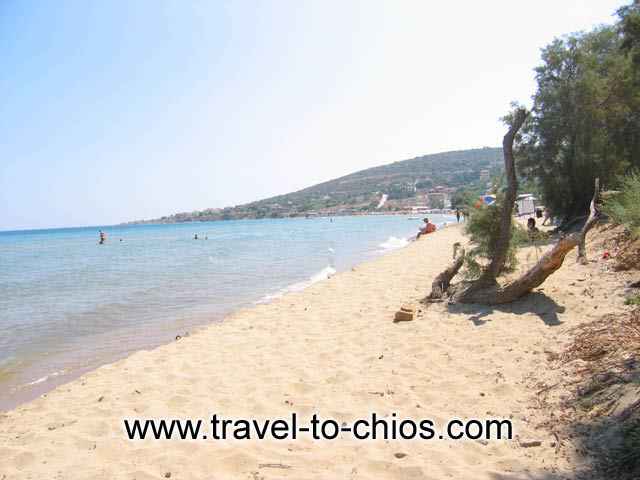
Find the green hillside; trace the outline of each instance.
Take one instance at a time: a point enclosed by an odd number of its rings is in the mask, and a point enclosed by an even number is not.
[[[265,199],[239,206],[180,213],[158,219],[145,221],[143,223],[169,223],[231,219],[297,216],[315,214],[323,215],[365,213],[369,211],[392,211],[406,209],[412,202],[437,208],[444,205],[428,204],[435,196],[429,193],[444,192],[450,194],[458,188],[475,184],[482,181],[486,184],[486,176],[498,173],[502,167],[502,150],[498,148],[486,148],[446,152],[422,156],[360,171],[294,192]],[[389,200],[383,207],[377,208],[384,193]]]

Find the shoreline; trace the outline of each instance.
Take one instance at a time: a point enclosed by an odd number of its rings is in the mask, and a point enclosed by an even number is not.
[[[0,448],[7,461],[0,465],[0,478],[29,478],[57,473],[63,478],[162,478],[169,471],[172,478],[250,478],[256,471],[259,478],[441,478],[494,479],[503,476],[571,472],[575,458],[557,455],[552,433],[537,427],[549,418],[535,403],[536,384],[553,383],[555,372],[544,368],[546,351],[560,351],[571,327],[618,305],[566,294],[567,285],[586,272],[568,261],[561,271],[548,279],[542,290],[508,307],[450,306],[444,304],[422,305],[415,321],[393,324],[394,313],[403,303],[415,304],[428,293],[432,279],[450,260],[452,243],[463,240],[460,226],[453,226],[338,274],[298,292],[290,293],[272,302],[244,309],[181,340],[139,352],[87,373],[37,399],[0,415]],[[122,418],[205,418],[216,412],[227,417],[244,418],[285,417],[293,411],[304,417],[314,413],[348,422],[373,412],[434,419],[438,423],[451,418],[511,418],[519,440],[480,443],[473,441],[321,441],[181,442],[127,441],[122,430]],[[519,446],[520,440],[540,440],[534,451]],[[269,470],[271,464],[288,465],[286,470]],[[595,275],[589,274],[588,282],[602,281]]]
[[[54,369],[45,371],[34,371],[37,375],[27,382],[18,384],[10,381],[11,373],[1,381],[11,392],[9,396],[0,402],[0,412],[8,411],[37,398],[58,387],[63,386],[85,374],[103,366],[123,359],[139,351],[148,351],[173,342],[175,337],[193,334],[214,323],[220,322],[240,311],[259,305],[269,304],[289,293],[301,291],[344,270],[337,271],[329,265],[320,271],[312,274],[307,278],[299,280],[281,287],[276,287],[261,297],[243,302],[239,308],[223,312],[211,312],[203,315],[200,320],[191,322],[186,329],[176,324],[163,334],[154,334],[154,340],[145,344],[134,342],[131,348],[107,352],[103,357],[89,361],[83,360],[79,357],[75,360],[66,361],[77,356],[77,352],[67,352],[64,357],[59,357]],[[397,237],[390,236],[379,247],[384,247],[363,256],[371,258],[361,259],[350,265],[347,269],[378,258],[401,248],[405,248],[411,241],[404,238],[397,238],[407,243],[402,245],[382,246]],[[134,328],[130,334],[135,336],[140,333]],[[24,373],[17,372],[12,375],[24,375]],[[444,228],[453,224],[445,224]]]

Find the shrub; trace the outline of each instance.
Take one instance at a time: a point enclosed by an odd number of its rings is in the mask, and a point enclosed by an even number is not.
[[[625,305],[636,305],[640,306],[640,294],[637,294],[626,298],[625,301]]]
[[[614,445],[606,458],[605,467],[605,471],[613,476],[608,478],[631,479],[638,478],[640,471],[640,455],[637,454],[640,452],[640,419],[634,417],[628,421],[623,423],[621,427],[620,444]]]
[[[469,280],[479,277],[482,272],[484,262],[490,260],[494,254],[494,237],[498,232],[502,198],[499,196],[496,202],[490,205],[483,205],[477,208],[473,207],[470,210],[470,215],[466,224],[465,230],[473,246],[467,252],[465,260],[465,275]],[[528,243],[528,237],[525,229],[513,221],[511,229],[511,240],[505,263],[501,274],[513,272],[517,266],[517,259],[516,255],[517,247]]]
[[[621,179],[619,192],[605,201],[604,210],[612,219],[615,222],[626,226],[632,233],[636,237],[640,235],[640,172],[636,171],[625,176]]]

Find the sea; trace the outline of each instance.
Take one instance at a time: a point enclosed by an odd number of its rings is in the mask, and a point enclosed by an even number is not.
[[[0,410],[10,409],[90,370],[124,357],[136,350],[147,349],[172,341],[209,323],[223,320],[225,316],[241,308],[272,301],[288,292],[301,290],[362,262],[407,245],[422,223],[420,219],[397,215],[370,215],[366,216],[247,220],[169,224],[90,227],[0,232]],[[428,215],[438,227],[455,221],[455,217],[444,215]],[[106,243],[99,244],[99,230],[106,233]]]

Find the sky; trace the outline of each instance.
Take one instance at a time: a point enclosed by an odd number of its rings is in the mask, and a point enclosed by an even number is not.
[[[559,36],[613,21],[621,0],[456,1],[296,0],[249,1],[75,0],[1,0],[0,9],[0,230],[112,224],[131,220],[155,218],[177,212],[236,205],[296,190],[362,169],[436,152],[499,145],[505,129],[500,120],[514,100],[528,105],[535,88],[533,68],[540,63],[540,49]]]

